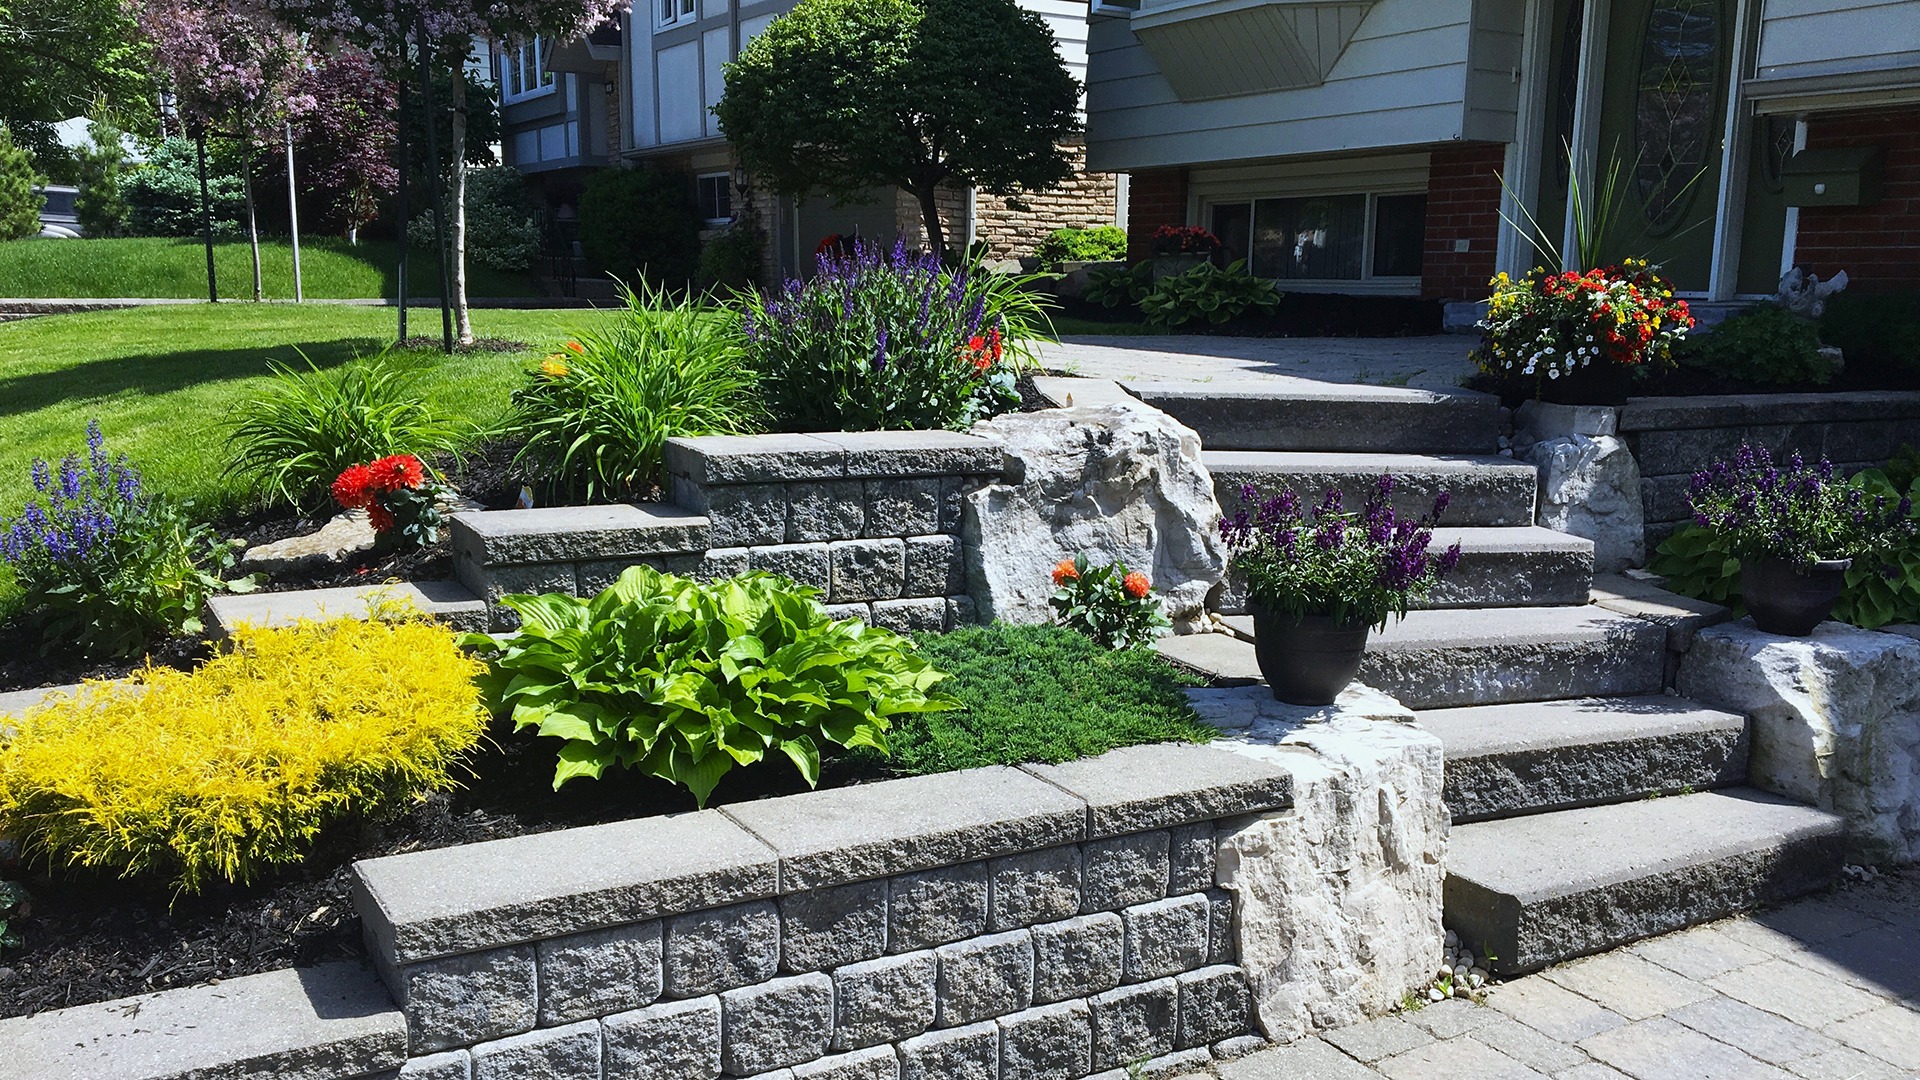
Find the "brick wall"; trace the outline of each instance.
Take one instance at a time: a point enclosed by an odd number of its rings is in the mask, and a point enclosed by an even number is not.
[[[1431,155],[1421,293],[1428,298],[1477,299],[1487,296],[1487,281],[1495,272],[1501,191],[1499,172],[1505,162],[1503,144],[1460,143],[1436,147]],[[1468,251],[1456,251],[1460,241],[1467,242]]]
[[[1128,197],[1128,256],[1132,261],[1149,258],[1152,234],[1163,225],[1187,225],[1188,177],[1184,168],[1132,172]]]
[[[1077,142],[1063,147],[1072,163],[1075,174],[1056,189],[1004,197],[980,193],[976,203],[975,238],[988,244],[988,258],[998,259],[1031,256],[1050,233],[1059,228],[1114,225],[1119,191],[1115,174],[1085,172],[1085,143]]]
[[[1877,292],[1920,289],[1920,107],[1858,111],[1812,117],[1809,122],[1808,148],[1819,149],[1867,145],[1884,147],[1884,196],[1873,205],[1856,207],[1811,207],[1800,210],[1794,260],[1824,279],[1841,270],[1848,272],[1851,288]]]

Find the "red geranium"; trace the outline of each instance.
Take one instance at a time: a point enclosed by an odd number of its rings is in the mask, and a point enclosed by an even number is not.
[[[338,505],[348,509],[363,509],[371,504],[375,495],[373,473],[368,465],[356,464],[345,469],[331,485],[331,493]]]
[[[425,468],[416,456],[408,454],[400,454],[381,458],[367,466],[380,491],[418,488],[425,481]]]

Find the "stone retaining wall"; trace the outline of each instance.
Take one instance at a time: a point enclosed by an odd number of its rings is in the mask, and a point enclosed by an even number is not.
[[[669,503],[455,514],[451,528],[457,578],[488,603],[493,630],[511,629],[514,617],[497,603],[501,594],[558,591],[589,596],[610,584],[626,568],[640,563],[688,577],[711,578],[764,569],[821,590],[832,613],[903,631],[943,630],[973,620],[973,603],[967,594],[960,528],[965,497],[1001,472],[1002,452],[995,442],[963,434],[931,431],[724,436],[670,440],[666,450]]]
[[[1202,747],[1163,744],[1059,766],[984,769],[832,790],[705,811],[377,859],[357,864],[356,898],[376,961],[406,1016],[413,1056],[407,1078],[718,1078],[1084,1077],[1182,1053],[1202,1063],[1210,1045],[1247,1033],[1252,1001],[1235,949],[1232,901],[1215,887],[1217,836],[1245,816],[1290,806],[1293,776],[1277,765]]]
[[[1742,443],[1760,444],[1781,457],[1797,451],[1813,461],[1824,455],[1846,472],[1883,464],[1905,444],[1920,444],[1920,392],[1852,392],[1633,399],[1619,414],[1618,429],[1637,461],[1640,473],[1646,546],[1649,552],[1690,519],[1687,495],[1692,473],[1732,456]]]

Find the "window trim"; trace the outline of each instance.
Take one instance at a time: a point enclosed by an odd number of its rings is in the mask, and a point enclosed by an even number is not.
[[[652,0],[653,28],[656,34],[682,26],[693,24],[701,21],[700,0]],[[663,9],[666,4],[672,4],[677,10],[670,18]]]
[[[542,38],[536,35],[520,43],[505,43],[501,52],[500,87],[502,105],[514,104],[556,93],[559,87],[559,79],[556,74],[546,69],[546,47]],[[527,50],[532,50],[536,85],[531,89],[524,89]]]
[[[695,184],[696,202],[701,201],[701,185],[705,181],[717,178],[723,180],[723,190],[727,193],[729,214],[723,217],[702,217],[708,227],[716,227],[731,223],[735,217],[732,211],[732,195],[733,175],[731,171],[710,171],[695,174]]]
[[[1293,191],[1275,192],[1253,188],[1244,194],[1237,192],[1206,195],[1198,200],[1198,223],[1211,230],[1214,210],[1216,206],[1243,205],[1248,206],[1251,229],[1255,204],[1264,199],[1291,199],[1365,195],[1364,231],[1361,246],[1361,272],[1358,278],[1271,278],[1285,289],[1314,292],[1391,293],[1419,290],[1422,275],[1374,275],[1374,265],[1379,198],[1401,195],[1430,194],[1425,186],[1384,185],[1360,191],[1336,190],[1307,192]],[[1250,250],[1245,256],[1252,272]]]

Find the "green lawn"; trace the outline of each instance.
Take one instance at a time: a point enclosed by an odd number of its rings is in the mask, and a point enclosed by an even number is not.
[[[29,463],[82,447],[87,420],[100,420],[111,451],[127,453],[146,473],[151,487],[194,500],[202,517],[233,508],[245,501],[243,486],[222,475],[226,460],[224,432],[233,405],[263,386],[270,359],[299,364],[301,353],[323,367],[378,350],[392,340],[397,312],[388,308],[234,304],[157,307],[45,317],[0,324],[0,518],[16,513],[30,494]],[[516,378],[527,362],[557,348],[575,329],[603,316],[584,310],[479,310],[472,313],[477,334],[529,343],[523,352],[445,356],[435,349],[405,354],[422,374],[422,389],[428,400],[453,416],[487,424],[502,415]],[[438,334],[438,309],[412,309],[410,334]]]
[[[76,297],[206,298],[205,249],[197,239],[137,238],[56,240],[34,239],[0,243],[0,298]],[[390,298],[395,297],[395,244],[369,241],[353,246],[333,237],[315,237],[302,242],[302,279],[306,297],[323,299]],[[215,245],[216,275],[222,299],[251,299],[251,257],[245,242],[220,242]],[[292,299],[293,285],[290,244],[284,240],[262,240],[263,293],[267,299]],[[541,295],[529,274],[493,271],[469,264],[469,295],[479,297]],[[437,296],[438,274],[431,253],[415,252],[410,262],[410,294]]]

